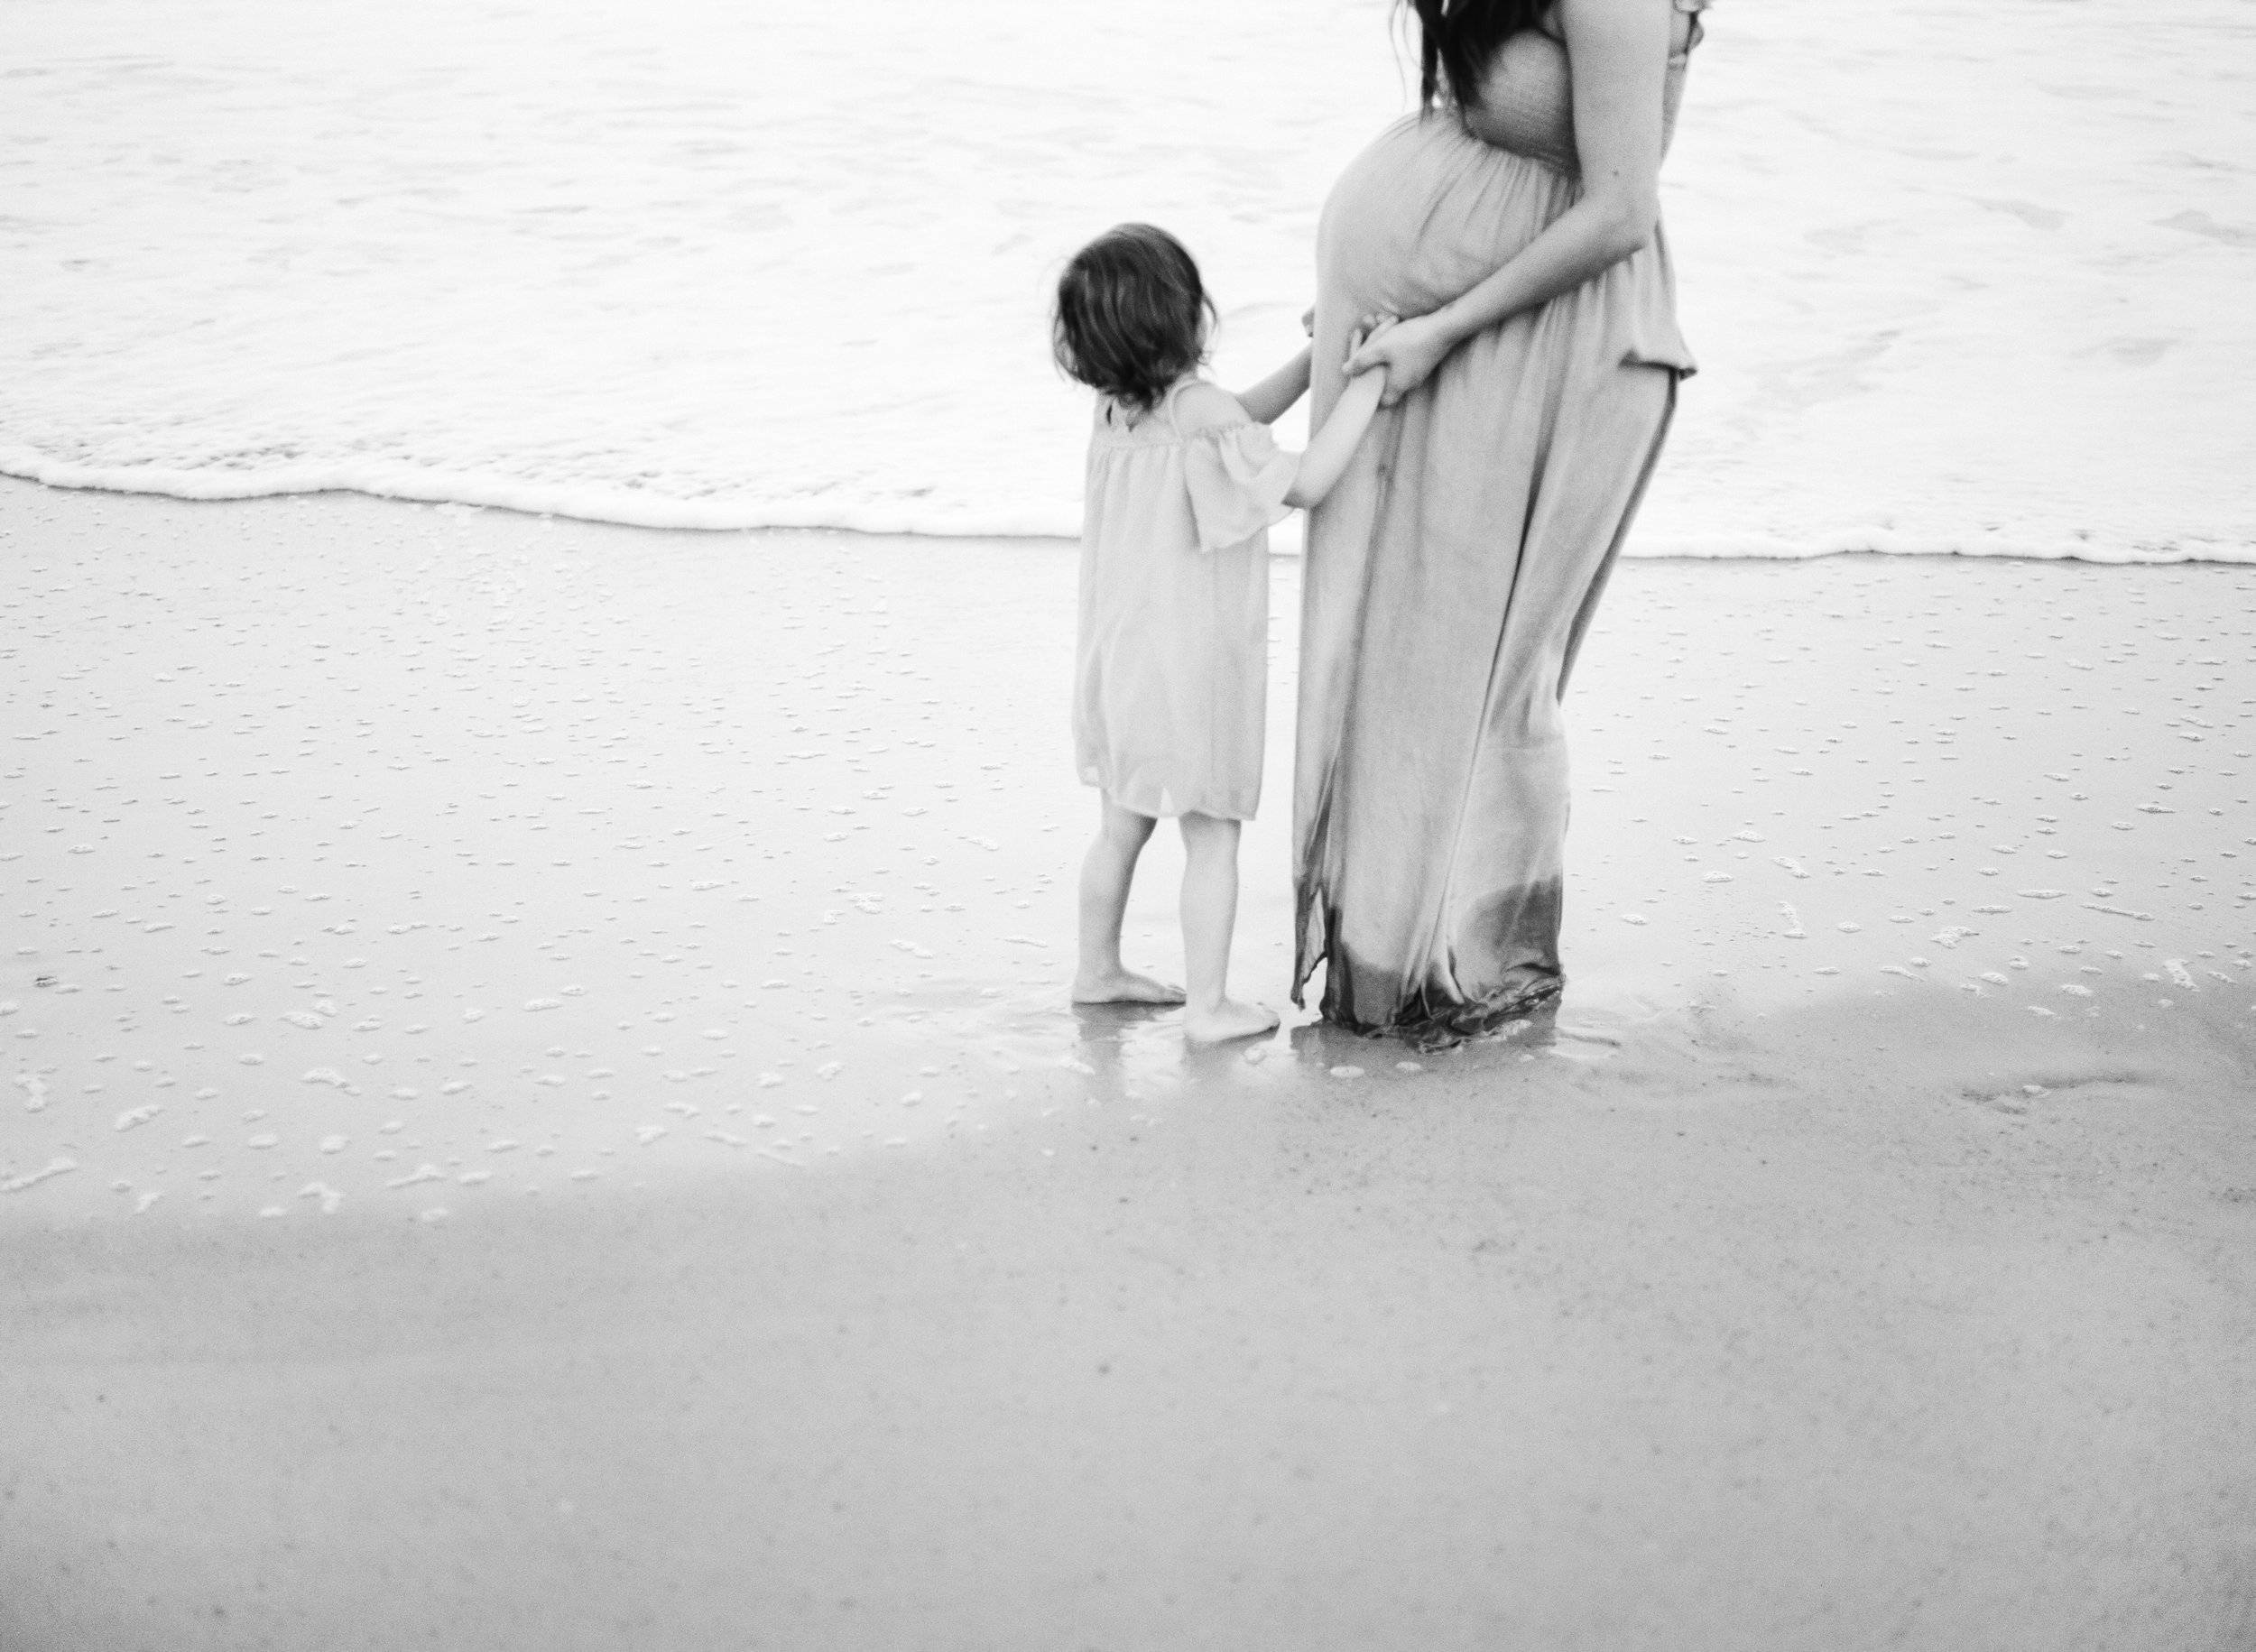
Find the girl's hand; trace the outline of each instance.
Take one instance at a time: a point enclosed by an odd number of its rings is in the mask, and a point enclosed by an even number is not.
[[[1390,324],[1400,318],[1384,312],[1371,312],[1364,317],[1355,331],[1358,337],[1366,334],[1382,322]],[[1314,339],[1316,309],[1312,304],[1305,310],[1300,319],[1305,337]]]
[[[1348,356],[1343,367],[1351,378],[1368,369],[1356,366],[1355,357],[1370,341],[1399,325],[1399,318],[1379,311],[1367,316],[1351,332],[1348,342]]]
[[[1426,315],[1376,328],[1360,340],[1345,366],[1351,376],[1382,368],[1387,375],[1381,405],[1392,406],[1428,378],[1456,345],[1435,317]]]

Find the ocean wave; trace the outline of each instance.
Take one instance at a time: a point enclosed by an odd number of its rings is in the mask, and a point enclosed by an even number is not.
[[[13,185],[0,255],[12,315],[0,341],[0,471],[57,485],[222,498],[338,489],[672,528],[815,527],[946,535],[1072,535],[1088,408],[1048,362],[1045,293],[1065,253],[1120,218],[1166,223],[1197,251],[1224,311],[1213,368],[1225,383],[1254,379],[1299,346],[1318,213],[1329,181],[1410,96],[1380,0],[1155,0],[1134,14],[986,1],[867,7],[848,45],[828,13],[782,0],[551,0],[533,13],[399,0],[376,12],[268,0],[76,0],[15,18],[10,130],[40,157]],[[1663,191],[1687,334],[1699,356],[1630,555],[1804,557],[1848,550],[2145,561],[2256,558],[2256,481],[2245,410],[2256,362],[2256,234],[2246,206],[2256,122],[2234,69],[2256,42],[2245,0],[2161,0],[2132,10],[2002,0],[1929,7],[1917,30],[1845,29],[1824,9],[1728,0],[1698,55]]]

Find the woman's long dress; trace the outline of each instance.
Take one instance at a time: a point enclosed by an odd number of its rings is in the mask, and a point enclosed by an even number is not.
[[[1355,1029],[1441,1040],[1489,1029],[1556,997],[1569,780],[1559,701],[1574,657],[1660,450],[1680,378],[1694,364],[1676,325],[1669,252],[1658,230],[1650,245],[1579,287],[1465,342],[1388,414],[1309,524],[1304,588],[1295,804],[1298,944],[1294,998],[1322,963],[1324,1017]],[[1532,31],[1506,43],[1478,116],[1484,143],[1446,109],[1399,122],[1353,162],[1327,198],[1319,230],[1314,415],[1320,420],[1339,392],[1346,336],[1364,313],[1424,314],[1466,291],[1510,258],[1578,198],[1565,48]],[[1668,114],[1672,125],[1684,65],[1671,63]]]

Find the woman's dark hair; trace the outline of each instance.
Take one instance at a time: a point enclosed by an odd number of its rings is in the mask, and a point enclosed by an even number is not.
[[[1111,229],[1072,256],[1059,280],[1053,318],[1053,356],[1066,375],[1142,411],[1155,407],[1173,383],[1203,361],[1206,331],[1216,314],[1191,255],[1172,235],[1152,226],[1131,223]]]
[[[1477,107],[1482,75],[1502,42],[1533,25],[1544,7],[1534,0],[1400,0],[1403,10],[1414,15],[1419,30],[1421,107],[1430,111],[1445,84],[1450,101],[1461,109]]]

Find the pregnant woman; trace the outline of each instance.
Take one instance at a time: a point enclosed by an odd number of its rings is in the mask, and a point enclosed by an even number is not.
[[[1321,420],[1345,383],[1341,364],[1352,328],[1373,311],[1410,318],[1364,347],[1355,365],[1383,364],[1392,412],[1310,521],[1305,581],[1295,808],[1299,935],[1294,998],[1322,963],[1324,1017],[1355,1029],[1444,1043],[1525,1015],[1557,998],[1568,775],[1559,703],[1572,661],[1661,448],[1680,379],[1694,368],[1675,321],[1672,272],[1658,221],[1657,182],[1704,0],[1418,0],[1423,111],[1388,130],[1346,170],[1327,203],[1319,230],[1314,417]]]

